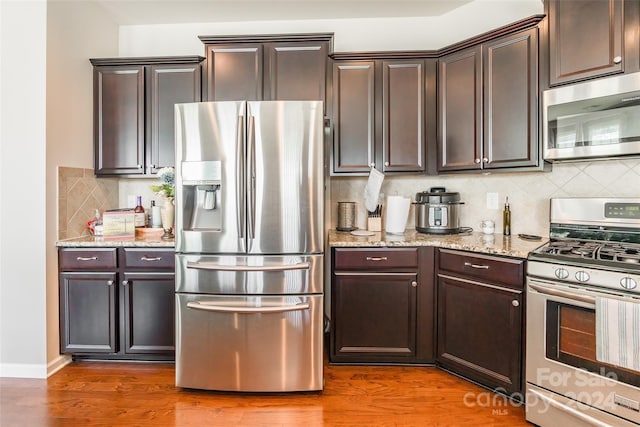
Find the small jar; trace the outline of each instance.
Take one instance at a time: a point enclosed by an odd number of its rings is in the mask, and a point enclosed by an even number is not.
[[[495,230],[495,225],[494,221],[490,220],[482,220],[480,226],[482,233],[487,234],[494,234]]]

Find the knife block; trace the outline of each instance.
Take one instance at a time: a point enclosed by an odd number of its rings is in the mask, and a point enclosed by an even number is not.
[[[378,217],[368,217],[367,220],[367,230],[372,231],[378,232],[382,230],[382,220],[381,216],[376,216]]]

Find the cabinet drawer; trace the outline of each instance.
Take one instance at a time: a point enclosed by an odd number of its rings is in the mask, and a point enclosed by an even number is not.
[[[124,248],[124,268],[134,268],[157,269],[159,268],[174,269],[175,265],[175,252],[172,250],[162,250],[143,248]]]
[[[66,248],[59,250],[59,269],[63,271],[80,270],[113,269],[117,267],[117,261],[116,248],[93,248],[89,249],[79,248]]]
[[[383,249],[385,250],[365,248],[353,249],[341,249],[339,248],[335,250],[335,261],[334,270],[387,270],[391,268],[418,268],[418,248]]]
[[[522,289],[524,285],[524,264],[525,260],[502,257],[498,257],[459,251],[440,249],[439,254],[438,270],[452,272],[452,273],[478,279],[489,282],[502,284],[517,288]]]

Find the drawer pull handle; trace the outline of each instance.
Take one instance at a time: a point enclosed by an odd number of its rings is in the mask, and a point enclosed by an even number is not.
[[[97,260],[98,258],[97,256],[87,257],[82,257],[78,256],[76,259],[78,260],[76,261],[90,261]]]
[[[465,262],[464,265],[468,267],[471,267],[475,269],[489,269],[489,266],[487,265],[482,265],[474,264],[469,262]]]
[[[367,256],[366,259],[368,261],[386,261],[389,259],[385,256],[381,257],[373,257]]]
[[[142,256],[141,259],[141,261],[146,261],[150,262],[163,260],[162,259],[162,257],[152,257]]]

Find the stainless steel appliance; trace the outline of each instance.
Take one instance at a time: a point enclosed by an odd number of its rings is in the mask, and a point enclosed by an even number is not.
[[[420,192],[416,194],[415,207],[415,227],[418,232],[436,234],[453,234],[461,232],[459,220],[459,208],[464,202],[460,201],[460,194],[456,192],[447,192],[445,187],[433,187],[428,191]]]
[[[640,114],[640,73],[622,75],[546,90],[543,94],[543,131],[544,159],[551,161],[596,158],[609,158],[613,156],[640,155],[640,122],[637,118]]]
[[[526,419],[540,426],[637,426],[640,422],[640,199],[614,198],[560,198],[551,200],[550,221],[550,241],[529,254],[527,270]]]
[[[213,102],[182,104],[176,106],[176,383],[179,387],[231,391],[272,392],[321,390],[323,386],[323,311],[324,190],[322,101],[269,101],[265,102]]]

